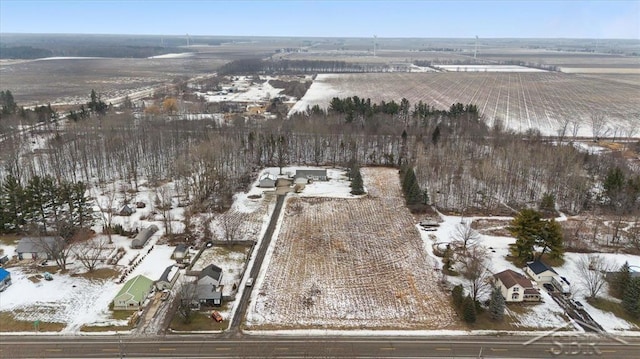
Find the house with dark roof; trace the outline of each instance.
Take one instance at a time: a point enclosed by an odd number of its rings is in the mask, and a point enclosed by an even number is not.
[[[497,287],[500,288],[502,294],[506,302],[533,302],[540,301],[541,299],[540,293],[537,287],[527,278],[523,275],[512,270],[508,269],[494,275],[494,282]]]
[[[114,298],[113,303],[113,310],[139,310],[143,305],[145,300],[153,288],[153,281],[150,279],[142,275],[138,275],[127,281],[123,287]]]
[[[217,288],[221,284],[222,276],[222,269],[214,264],[210,264],[199,272],[197,281],[199,285],[210,285]]]
[[[0,268],[0,292],[4,291],[10,284],[11,286],[11,276],[10,272],[9,272],[3,268]]]
[[[20,260],[27,259],[52,259],[51,254],[53,253],[63,251],[65,244],[63,237],[56,237],[48,236],[46,237],[23,237],[19,241],[15,251]]]
[[[159,292],[166,289],[171,289],[175,283],[179,276],[179,267],[172,265],[166,268],[160,277],[155,283],[155,286]]]
[[[153,224],[139,232],[134,239],[131,244],[131,247],[135,249],[139,249],[143,247],[155,232],[159,230],[157,226]]]
[[[539,283],[551,283],[553,278],[559,274],[552,268],[548,266],[540,261],[533,261],[531,262],[527,262],[526,266],[523,269],[527,275],[528,275],[535,281]]]
[[[201,306],[220,306],[222,303],[222,291],[213,286],[205,284],[198,284],[198,282],[187,283],[187,293],[193,293],[193,298],[191,302],[191,306],[195,308],[199,308]]]

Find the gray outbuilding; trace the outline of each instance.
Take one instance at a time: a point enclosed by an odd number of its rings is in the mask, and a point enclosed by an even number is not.
[[[158,227],[155,225],[150,225],[150,226],[146,228],[139,232],[132,242],[131,245],[132,248],[137,249],[144,247],[144,246],[155,232],[158,231]]]

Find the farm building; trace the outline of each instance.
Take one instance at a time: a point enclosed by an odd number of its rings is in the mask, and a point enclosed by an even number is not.
[[[126,204],[122,206],[118,212],[119,215],[122,216],[131,216],[135,211],[133,208]]]
[[[259,187],[264,188],[274,188],[278,179],[277,176],[276,176],[272,174],[266,173],[259,179]]]
[[[186,256],[188,250],[188,246],[182,243],[177,245],[172,255],[173,259],[174,259],[179,263],[181,263]]]
[[[146,228],[139,232],[132,242],[131,245],[132,248],[139,248],[137,249],[144,247],[144,246],[152,235],[157,231],[158,231],[158,227],[155,225],[150,225],[150,226]]]
[[[10,284],[11,286],[11,276],[10,272],[9,272],[3,268],[0,268],[0,292],[5,290]]]
[[[525,273],[531,277],[535,281],[539,283],[551,283],[553,277],[558,276],[558,273],[552,268],[539,261],[534,261],[532,262],[528,262],[524,269]]]
[[[177,266],[171,265],[166,268],[159,279],[155,282],[155,286],[158,291],[161,291],[167,289],[171,289],[179,276],[178,268]]]
[[[20,260],[27,259],[52,259],[50,254],[62,251],[65,245],[65,240],[61,237],[25,237],[20,240],[15,251]]]
[[[299,183],[298,180],[303,179],[315,181],[328,181],[327,170],[325,169],[321,169],[315,170],[297,170],[295,176],[296,183]]]
[[[142,275],[138,275],[127,281],[122,289],[117,294],[113,301],[113,310],[137,310],[141,308],[145,299],[151,291],[153,286],[153,281],[150,279]]]
[[[505,298],[506,302],[531,302],[540,301],[541,299],[539,290],[535,287],[533,283],[523,275],[512,270],[509,269],[494,275],[495,283],[501,291],[503,297]]]

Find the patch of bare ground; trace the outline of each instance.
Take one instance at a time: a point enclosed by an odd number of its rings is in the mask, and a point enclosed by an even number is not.
[[[507,228],[510,224],[511,220],[497,219],[477,219],[472,222],[471,227],[484,235],[499,236],[503,236],[507,237],[512,235],[508,232]]]
[[[260,319],[249,324],[261,328],[327,328],[412,329],[461,328],[460,323],[449,302],[448,296],[438,284],[438,275],[429,264],[420,236],[415,227],[413,217],[405,205],[401,194],[397,170],[386,168],[363,168],[362,173],[369,195],[355,199],[293,197],[289,199],[273,255],[263,282],[260,286],[253,317]]]

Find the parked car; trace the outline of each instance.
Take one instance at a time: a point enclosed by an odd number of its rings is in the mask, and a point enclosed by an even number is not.
[[[583,310],[584,308],[584,307],[581,302],[577,301],[572,301],[574,306],[575,306],[576,310],[577,309]]]
[[[211,315],[212,319],[213,319],[217,322],[222,322],[223,320],[223,319],[219,312],[215,311],[213,311]]]
[[[170,291],[165,289],[162,293],[161,298],[162,301],[166,301],[170,296]]]

